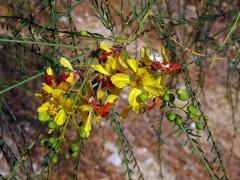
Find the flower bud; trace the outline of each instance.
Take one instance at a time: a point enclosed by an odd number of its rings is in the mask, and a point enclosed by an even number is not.
[[[207,115],[204,115],[202,116],[204,121],[208,121],[208,119],[209,119]]]
[[[204,128],[204,124],[200,123],[201,122],[196,122],[196,128],[199,130],[203,130]]]
[[[174,120],[176,125],[180,125],[179,126],[183,124],[182,117],[178,115],[177,114]]]
[[[169,102],[170,100],[170,96],[166,93],[165,93],[162,98],[164,102]]]
[[[77,144],[71,144],[69,150],[70,154],[71,154],[75,153],[79,151],[79,148]]]
[[[43,146],[41,147],[46,146],[47,146],[48,142],[48,139],[42,139],[40,142],[40,146]]]
[[[189,105],[187,108],[187,110],[190,114],[195,115],[197,114],[197,110],[193,105]]]
[[[87,136],[87,132],[81,127],[77,130],[78,132],[78,134],[81,139],[85,139],[89,136]]]
[[[49,142],[51,145],[51,147],[55,148],[57,144],[57,139],[52,137],[50,139],[49,137]]]
[[[50,158],[50,161],[54,164],[56,164],[58,162],[58,158],[57,154],[53,154]]]
[[[189,99],[189,95],[187,91],[183,89],[178,89],[176,92],[178,99],[183,101],[187,101]]]
[[[71,154],[67,153],[65,155],[64,153],[64,158],[67,159],[69,159],[70,155]]]
[[[40,112],[38,115],[38,117],[39,121],[44,122],[46,122],[50,120],[51,119],[49,115],[45,112]]]
[[[90,37],[89,32],[83,30],[79,32],[81,36],[89,37],[89,35]]]
[[[174,121],[175,117],[176,117],[174,113],[170,111],[169,113],[168,111],[167,118],[169,121]]]
[[[53,121],[50,121],[48,124],[48,128],[51,129],[56,129],[57,128],[57,124]]]

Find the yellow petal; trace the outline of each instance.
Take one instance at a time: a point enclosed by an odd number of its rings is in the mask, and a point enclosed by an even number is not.
[[[130,77],[127,75],[122,73],[118,73],[116,74],[111,77],[111,81],[115,86],[119,88],[123,88],[127,86],[130,82]]]
[[[160,92],[160,91],[162,88],[163,87],[159,84],[158,80],[154,79],[151,77],[149,77],[145,76],[142,80],[142,84],[144,89],[148,92],[149,92],[149,94],[155,95],[157,96]]]
[[[94,70],[99,72],[105,75],[110,75],[110,73],[101,65],[91,65],[91,66]]]
[[[52,93],[54,89],[50,86],[45,83],[42,83],[42,88],[46,93],[51,94]]]
[[[150,75],[147,70],[143,68],[139,68],[137,72],[136,73],[136,74],[139,78],[140,79],[146,76],[150,76]]]
[[[59,83],[57,88],[61,90],[66,92],[67,91],[68,91],[70,85],[64,81],[62,82],[60,84]]]
[[[92,106],[86,104],[81,106],[80,107],[83,112],[92,110]]]
[[[54,73],[51,67],[48,67],[46,71],[47,75],[53,76],[54,74]]]
[[[86,120],[86,121],[83,122],[83,126],[81,128],[81,132],[82,130],[81,135],[82,133],[82,138],[88,138],[90,134],[91,128],[91,124],[92,112],[90,112]]]
[[[60,97],[63,93],[64,92],[60,89],[54,89],[52,92],[52,97],[55,99],[61,98]]]
[[[108,56],[107,63],[106,61],[105,67],[106,65],[106,69],[108,72],[112,72],[113,73],[117,71],[118,63],[117,59],[112,57],[113,56]]]
[[[71,69],[69,70],[73,71],[73,69],[71,64],[68,59],[64,58],[66,57],[61,57],[59,61],[61,65],[65,67],[66,68]]]
[[[40,93],[35,93],[35,97],[41,99],[42,98],[42,94]]]
[[[123,70],[127,69],[128,67],[125,61],[125,59],[122,54],[121,54],[116,57],[116,58],[119,68]]]
[[[101,42],[100,45],[99,49],[100,48],[102,50],[106,51],[107,52],[111,52],[111,46],[103,42]]]
[[[60,109],[57,114],[54,120],[57,124],[58,125],[60,126],[64,124],[66,120],[67,116],[67,115],[64,109]]]
[[[46,112],[48,109],[50,105],[50,103],[48,101],[44,103],[39,107],[38,108],[37,110],[40,114],[42,112]]]
[[[161,48],[161,52],[163,59],[163,64],[169,64],[169,61],[167,57],[166,52],[164,47]]]
[[[100,100],[103,98],[106,92],[106,88],[101,88],[97,90],[97,99]]]
[[[129,94],[128,101],[130,105],[131,105],[133,110],[138,113],[139,107],[140,104],[137,102],[137,98],[141,93],[142,95],[142,91],[140,89],[134,88],[133,88]]]
[[[106,100],[105,103],[105,104],[109,102],[109,103],[113,103],[117,100],[118,96],[116,95],[109,95]]]
[[[132,71],[136,73],[138,69],[138,62],[134,59],[128,59],[126,60],[127,64]]]
[[[63,104],[66,111],[66,112],[70,114],[71,113],[73,113],[74,108],[74,104],[75,104],[73,99],[68,99],[63,103],[65,104]]]
[[[65,81],[67,82],[71,85],[75,84],[76,80],[74,74],[74,72],[70,72],[69,76],[68,77]]]
[[[152,62],[149,57],[149,52],[147,48],[146,47],[142,47],[144,48],[141,48],[140,52],[140,56],[145,65],[150,66],[150,65]]]

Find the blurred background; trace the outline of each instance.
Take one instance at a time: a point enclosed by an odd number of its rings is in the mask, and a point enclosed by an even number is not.
[[[39,104],[33,93],[40,91],[40,87],[43,80],[42,72],[46,65],[54,66],[59,57],[63,55],[72,58],[80,56],[80,60],[85,58],[92,50],[96,49],[96,39],[88,39],[77,35],[82,30],[97,33],[107,37],[113,35],[110,29],[106,28],[97,14],[96,2],[103,5],[111,10],[111,18],[117,31],[121,31],[124,22],[133,15],[131,2],[135,2],[140,12],[141,1],[125,1],[111,0],[107,1],[39,0],[0,0],[0,105],[1,109],[0,118],[1,129],[0,148],[0,178],[5,179],[14,171],[18,172],[15,158],[21,159],[21,155],[39,134],[39,130],[45,127],[37,120],[36,111]],[[239,121],[240,113],[239,98],[240,78],[240,54],[239,50],[240,36],[240,31],[238,18],[240,13],[240,1],[236,0],[160,0],[158,1],[143,1],[146,7],[149,3],[153,13],[162,23],[158,24],[150,17],[143,26],[147,31],[148,40],[154,51],[159,53],[160,47],[170,41],[167,47],[171,61],[194,62],[187,66],[191,84],[205,114],[209,116],[208,124],[221,156],[222,161],[230,180],[240,180],[240,138]],[[177,128],[172,126],[164,117],[159,124],[161,115],[157,107],[149,114],[138,115],[131,112],[126,120],[121,121],[122,127],[145,178],[149,180],[162,179],[171,180],[176,179],[210,179],[200,161],[197,153],[191,154],[191,148],[184,145],[186,137],[177,133]],[[78,179],[87,179],[91,180],[100,179],[128,179],[124,173],[124,168],[113,128],[108,121],[103,121],[101,126],[94,126],[91,136],[84,144],[84,153],[80,159]],[[37,141],[27,154],[25,165],[32,177],[42,172],[44,168],[46,149],[42,148]],[[49,173],[49,179],[70,179],[75,166],[70,160],[62,160],[58,166],[51,166]],[[218,162],[213,163],[216,153],[211,153],[211,144],[207,139],[207,133],[203,133],[199,139],[204,150],[215,168],[219,166]],[[139,36],[137,40],[126,47],[133,57],[139,57],[139,49],[147,43],[143,36]],[[117,106],[117,110],[126,106],[127,96],[123,92]],[[127,37],[131,35],[137,24],[132,23],[122,34]],[[181,73],[176,82],[178,87],[185,87],[185,79]],[[162,34],[156,29],[159,24],[166,33]],[[138,173],[133,170],[133,178],[138,179]],[[210,66],[215,55],[218,55],[211,69]],[[47,136],[47,132],[42,131],[39,137]],[[156,136],[154,128],[159,132],[160,137]],[[67,48],[67,45],[77,46],[75,48]],[[74,132],[70,132],[70,136],[74,136]],[[121,5],[124,12],[120,13]],[[44,180],[46,177],[37,177]],[[60,43],[64,46],[56,46]],[[219,175],[223,171],[219,169]]]

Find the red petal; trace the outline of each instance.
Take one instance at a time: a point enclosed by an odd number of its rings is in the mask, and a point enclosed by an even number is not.
[[[154,61],[151,65],[151,69],[155,71],[161,70],[162,71],[168,71],[168,68],[165,67],[161,65],[161,63],[157,61]]]
[[[153,103],[147,103],[147,109],[150,110],[156,106],[160,104],[160,102],[161,102],[159,97],[155,97],[157,98],[154,98]]]
[[[46,74],[45,76],[45,80],[46,84],[51,86],[53,84],[54,76]]]
[[[181,68],[181,64],[179,63],[172,63],[174,64],[170,64],[169,70],[172,71],[180,70]]]
[[[102,81],[102,85],[103,87],[107,87],[109,89],[113,89],[114,86],[109,77],[108,77]]]
[[[59,75],[58,82],[59,84],[67,79],[69,75],[63,74],[60,76]]]
[[[106,104],[102,106],[98,105],[94,105],[93,107],[96,113],[102,117],[106,117],[108,114],[112,106],[112,103],[108,103],[110,102],[106,103]]]

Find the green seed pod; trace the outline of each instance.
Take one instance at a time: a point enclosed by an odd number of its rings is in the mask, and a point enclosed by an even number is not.
[[[208,119],[209,119],[207,115],[204,115],[202,116],[204,121],[208,121]]]
[[[38,117],[39,121],[44,122],[46,122],[50,120],[51,119],[49,115],[45,112],[40,112],[38,115]]]
[[[69,153],[65,154],[64,153],[64,158],[67,159],[69,159],[70,155]]]
[[[196,122],[196,128],[199,130],[203,130],[204,129],[204,125],[202,123],[198,122]]]
[[[42,139],[40,142],[40,146],[45,147],[43,146],[47,146],[48,142],[48,139]]]
[[[81,36],[89,37],[90,36],[89,32],[83,30],[79,32]]]
[[[195,115],[197,114],[197,110],[193,105],[189,105],[187,108],[187,110],[190,114]]]
[[[74,153],[79,151],[79,148],[77,144],[71,144],[69,150],[70,154]]]
[[[48,128],[51,129],[56,129],[57,128],[57,124],[53,121],[50,121],[48,124]]]
[[[189,99],[189,95],[187,91],[183,89],[177,89],[176,93],[179,100],[183,101],[187,101]]]
[[[148,93],[143,93],[139,95],[138,98],[141,102],[146,102],[148,98],[149,94],[148,96]]]
[[[53,154],[50,158],[50,161],[54,164],[56,164],[58,161],[58,155],[57,154]]]
[[[176,125],[180,125],[179,126],[183,124],[182,117],[178,115],[177,114],[174,120]]]
[[[169,113],[168,111],[167,118],[169,121],[174,121],[175,117],[176,117],[174,113],[170,111]]]

